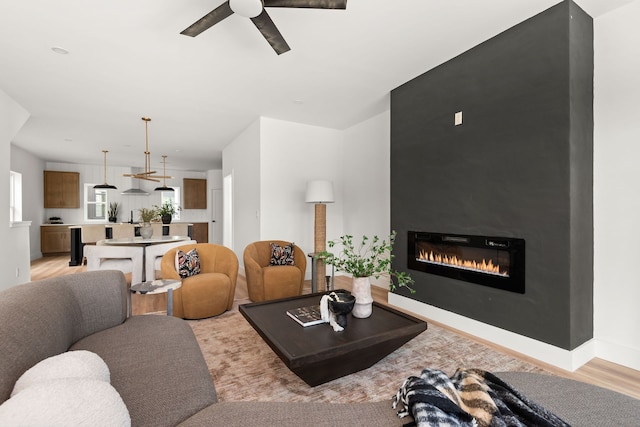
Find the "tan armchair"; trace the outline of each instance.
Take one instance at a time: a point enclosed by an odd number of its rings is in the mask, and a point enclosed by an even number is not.
[[[182,245],[181,246],[169,249],[161,259],[161,273],[163,279],[181,279],[175,267],[175,258],[177,250],[187,252],[196,247],[199,256],[201,273],[182,279],[182,287],[173,292],[173,316],[188,319],[199,319],[219,315],[232,308],[234,300],[238,268],[238,259],[234,252],[224,246],[206,243]]]
[[[249,297],[252,301],[256,302],[301,295],[303,288],[304,277],[306,269],[306,257],[304,253],[299,247],[294,245],[294,266],[270,266],[271,252],[270,243],[275,243],[281,246],[289,245],[290,242],[275,240],[260,241],[249,244],[245,249],[243,257]]]

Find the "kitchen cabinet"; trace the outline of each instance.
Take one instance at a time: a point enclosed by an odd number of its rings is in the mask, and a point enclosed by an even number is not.
[[[41,251],[44,256],[49,255],[69,253],[71,245],[70,242],[70,231],[69,227],[65,225],[66,226],[40,226],[40,233]]]
[[[208,222],[203,222],[201,223],[192,223],[191,230],[191,238],[199,243],[208,243]]]
[[[205,179],[183,178],[183,198],[184,200],[182,208],[186,209],[207,209],[207,180]]]
[[[44,171],[44,208],[80,208],[79,197],[79,190],[80,174],[76,172],[48,171]]]

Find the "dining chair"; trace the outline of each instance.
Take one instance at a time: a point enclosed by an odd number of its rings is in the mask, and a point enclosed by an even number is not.
[[[83,248],[87,245],[95,245],[99,240],[105,239],[106,235],[106,230],[105,225],[101,224],[95,224],[91,225],[82,225],[81,228],[80,235],[81,241]],[[87,263],[86,262],[86,258],[83,250],[82,254],[84,259],[83,260],[83,264]]]
[[[145,247],[145,281],[151,281],[162,278],[161,269],[161,260],[164,254],[169,250],[176,247],[188,244],[194,244],[198,242],[192,240],[187,240],[181,241],[152,245]]]
[[[144,248],[140,246],[113,246],[96,244],[98,245],[85,247],[85,255],[87,259],[87,271],[102,270],[119,270],[126,274],[131,274],[131,285],[143,282],[144,252]]]
[[[96,225],[81,225],[81,242],[84,244],[94,244],[98,241],[106,238],[106,230],[105,225],[101,224]]]
[[[176,236],[188,236],[188,224],[169,224],[169,235]]]
[[[121,238],[133,238],[135,235],[135,228],[133,224],[114,224],[111,226],[112,232],[112,238],[116,239]]]
[[[151,223],[151,225],[153,232],[152,236],[155,237],[161,237],[163,234],[163,224],[161,223]]]

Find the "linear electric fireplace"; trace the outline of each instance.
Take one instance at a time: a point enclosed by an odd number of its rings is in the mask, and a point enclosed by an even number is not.
[[[408,268],[415,270],[447,277],[514,292],[525,293],[525,243],[523,239],[500,237],[448,234],[408,231]]]

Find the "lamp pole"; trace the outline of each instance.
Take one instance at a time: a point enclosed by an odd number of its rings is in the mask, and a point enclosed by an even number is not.
[[[317,254],[326,250],[326,204],[322,203],[315,203],[314,244],[314,252]],[[315,260],[316,266],[315,270],[316,274],[316,283],[319,288],[321,284],[325,283],[326,272],[324,266],[326,265],[322,259],[316,258]]]
[[[321,180],[316,180],[307,182],[306,203],[315,203],[314,234],[314,253],[311,260],[314,264],[315,275],[312,279],[319,289],[321,283],[326,283],[325,278],[326,274],[325,269],[325,264],[322,260],[317,258],[317,254],[326,250],[326,203],[334,203],[334,198],[333,185],[331,181]]]

